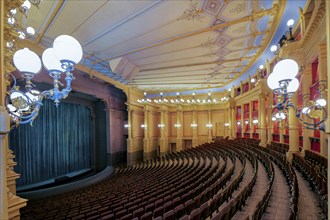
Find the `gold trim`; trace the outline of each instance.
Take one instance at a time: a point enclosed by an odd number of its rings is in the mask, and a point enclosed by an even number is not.
[[[213,26],[205,28],[185,34],[168,39],[160,42],[154,43],[144,47],[136,49],[108,58],[100,60],[99,62],[101,62],[113,59],[127,55],[134,53],[154,47],[158,46],[178,40],[197,35],[203,33],[216,30],[216,29],[220,29],[229,26],[248,21],[252,21],[270,14],[274,14],[277,10],[279,6],[275,5],[272,8],[260,11],[253,14],[236,20],[230,21]],[[285,1],[287,0],[282,0]]]
[[[41,40],[46,32],[49,28],[51,24],[52,24],[54,20],[57,16],[60,10],[64,4],[64,0],[58,0],[57,3],[56,7],[55,8],[52,12],[49,18],[46,22],[46,24],[41,31],[36,40],[36,43],[40,43]]]
[[[255,55],[246,67],[241,72],[241,74],[235,77],[230,81],[226,84],[229,84],[244,74],[249,69],[253,66],[255,62],[264,52],[268,46],[274,36],[278,26],[282,18],[285,8],[287,1],[285,0],[280,0],[282,1],[278,1],[278,5],[274,5],[276,6],[272,7],[280,10],[277,12],[273,22],[272,23],[272,27],[270,28],[268,38],[263,45],[256,55]]]

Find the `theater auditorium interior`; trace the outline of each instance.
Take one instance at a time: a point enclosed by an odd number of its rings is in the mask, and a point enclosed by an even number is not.
[[[329,111],[330,41],[330,0],[0,0],[0,46],[0,219],[49,220],[53,219],[88,220],[203,220],[305,220],[328,219],[328,160],[330,129]]]

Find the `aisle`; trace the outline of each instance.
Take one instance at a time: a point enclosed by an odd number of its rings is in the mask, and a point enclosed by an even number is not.
[[[279,220],[288,219],[290,215],[290,204],[289,191],[289,187],[287,184],[286,179],[279,167],[273,162],[272,161],[274,168],[274,182],[273,191],[267,208],[261,219],[264,220]]]
[[[251,194],[247,199],[243,208],[242,206],[242,210],[238,212],[233,216],[233,220],[237,219],[238,220],[242,219],[246,219],[248,215],[252,220],[253,211],[254,212],[259,201],[261,201],[263,197],[266,193],[268,187],[269,181],[267,177],[267,173],[265,168],[263,164],[258,160],[258,170],[257,177],[255,185]]]

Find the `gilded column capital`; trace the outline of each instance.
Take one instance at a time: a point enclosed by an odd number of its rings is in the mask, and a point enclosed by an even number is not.
[[[267,94],[265,93],[260,93],[258,97],[260,99],[266,99],[267,98]]]

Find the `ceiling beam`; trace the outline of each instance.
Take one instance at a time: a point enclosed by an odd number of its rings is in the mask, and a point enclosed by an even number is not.
[[[44,36],[45,34],[49,29],[52,24],[55,20],[58,15],[59,12],[61,11],[65,4],[65,0],[57,0],[59,1],[54,1],[51,11],[51,12],[47,17],[45,21],[42,26],[41,30],[39,30],[39,33],[37,38],[36,39],[36,43],[39,44],[41,40]]]

